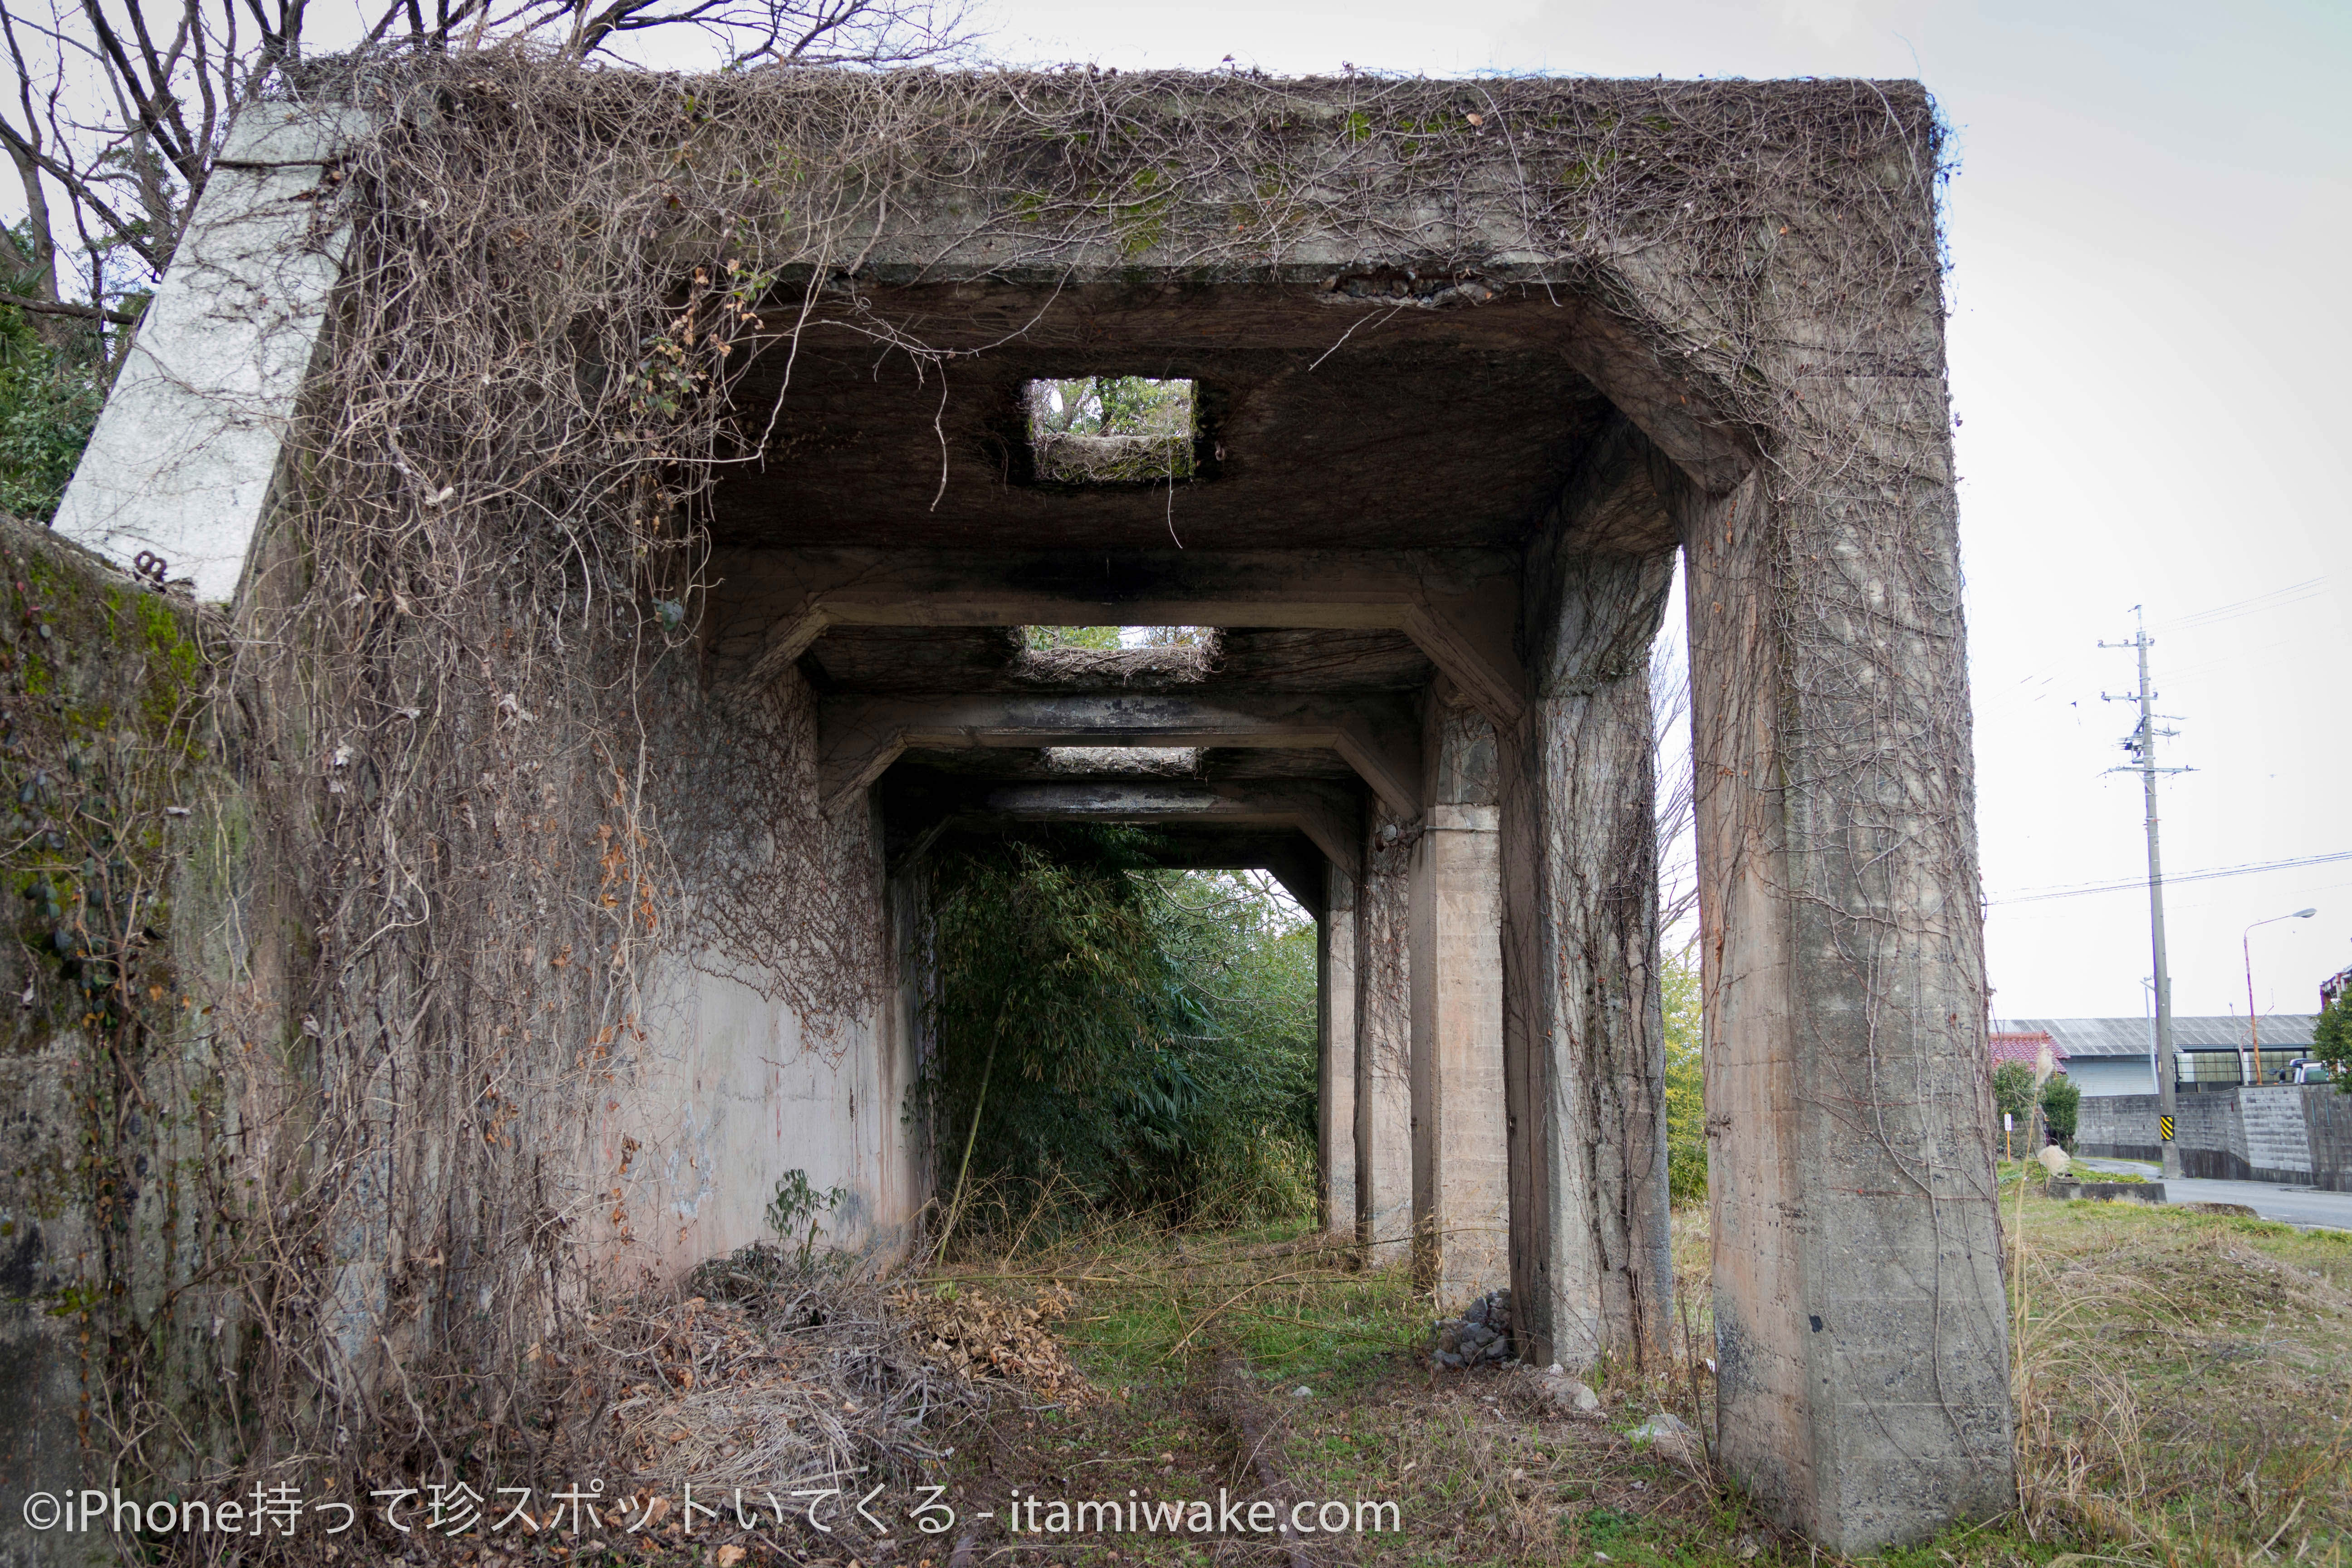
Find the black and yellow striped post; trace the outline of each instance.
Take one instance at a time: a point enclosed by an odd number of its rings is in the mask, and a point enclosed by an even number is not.
[[[2159,1118],[2161,1141],[2165,1142],[2173,1142],[2175,1134],[2175,1118],[2170,1115],[2164,1115]]]

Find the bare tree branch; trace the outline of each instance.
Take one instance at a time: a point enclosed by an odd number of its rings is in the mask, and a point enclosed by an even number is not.
[[[160,274],[205,187],[230,118],[304,55],[307,0],[0,0],[0,34],[19,82],[13,102],[0,103],[0,137],[23,186],[21,218],[31,254],[14,270],[16,297],[44,301],[87,288],[90,300],[78,310],[42,312],[119,324],[136,320],[108,302]],[[955,58],[973,43],[967,0],[519,0],[510,10],[479,0],[383,0],[362,46],[444,52],[558,33],[573,57],[616,51],[625,40],[660,30],[699,29],[731,68],[791,63],[883,67]],[[89,262],[60,267],[60,250],[79,250]]]
[[[91,307],[72,302],[32,298],[0,290],[0,303],[38,313],[103,321],[128,326],[137,324],[138,316],[115,310]]]

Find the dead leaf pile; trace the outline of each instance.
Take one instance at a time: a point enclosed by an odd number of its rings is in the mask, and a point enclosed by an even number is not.
[[[1045,1399],[1074,1405],[1085,1402],[1092,1389],[1047,1325],[1067,1315],[1075,1301],[1070,1292],[1057,1286],[1049,1286],[1028,1302],[1004,1300],[971,1288],[958,1288],[945,1293],[919,1289],[901,1291],[891,1305],[911,1322],[919,1352],[960,1378],[1003,1382]]]

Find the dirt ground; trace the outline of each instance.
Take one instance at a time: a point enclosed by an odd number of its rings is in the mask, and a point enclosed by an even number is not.
[[[1706,1224],[1696,1212],[1676,1216],[1677,1361],[1670,1369],[1601,1368],[1591,1376],[1601,1408],[1582,1415],[1545,1403],[1535,1368],[1439,1371],[1423,1353],[1430,1317],[1399,1269],[1363,1270],[1352,1250],[1297,1231],[1195,1233],[1132,1227],[856,1287],[860,1322],[845,1327],[820,1281],[746,1281],[735,1300],[697,1298],[639,1335],[656,1366],[595,1417],[623,1436],[639,1473],[610,1489],[604,1530],[383,1542],[381,1561],[809,1564],[835,1568],[1013,1568],[1021,1564],[1804,1564],[1843,1563],[1777,1526],[1709,1461]],[[2200,1568],[2293,1563],[2352,1566],[2352,1236],[2137,1204],[2054,1203],[2011,1180],[2003,1205],[2015,1324],[2021,1507],[1870,1560],[1893,1568]],[[772,1496],[761,1470],[835,1452],[833,1494]],[[1636,1438],[1634,1429],[1659,1414],[1687,1423],[1696,1440]],[[677,1493],[696,1483],[691,1531]]]
[[[1428,1321],[1397,1273],[1358,1273],[1348,1252],[1269,1236],[1164,1238],[1031,1260],[1030,1270],[1067,1284],[1075,1299],[1055,1329],[1097,1394],[992,1416],[954,1458],[966,1563],[1110,1563],[1816,1564],[1841,1561],[1781,1531],[1694,1446],[1659,1446],[1628,1435],[1659,1412],[1707,1428],[1713,1392],[1704,1366],[1707,1243],[1702,1214],[1675,1221],[1684,1352],[1673,1370],[1605,1369],[1593,1379],[1603,1406],[1581,1417],[1547,1408],[1531,1368],[1439,1372],[1420,1351]],[[1876,1559],[1895,1565],[2332,1563],[2352,1563],[2352,1236],[2143,1205],[2053,1202],[2011,1183],[2004,1208],[2017,1320],[2021,1509]],[[1320,1537],[1236,1531],[1205,1542],[1095,1531],[1005,1532],[1002,1516],[973,1530],[968,1514],[1018,1494],[1045,1500],[1214,1498],[1218,1488],[1282,1507],[1349,1504],[1348,1531]],[[1358,1501],[1395,1504],[1394,1528],[1354,1529]],[[1019,1289],[1020,1269],[997,1281],[971,1277],[950,1289]]]

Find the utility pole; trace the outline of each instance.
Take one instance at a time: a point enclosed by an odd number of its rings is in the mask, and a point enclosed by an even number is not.
[[[2159,1102],[2162,1174],[2168,1181],[2181,1177],[2180,1161],[2174,1138],[2177,1061],[2173,1039],[2171,997],[2167,953],[2158,824],[2158,775],[2191,771],[2185,768],[2161,768],[2157,765],[2156,739],[2177,735],[2178,731],[2156,729],[2154,712],[2147,651],[2153,640],[2146,634],[2141,606],[2135,605],[2136,633],[2131,642],[2098,644],[2103,648],[2127,647],[2137,649],[2138,681],[2137,694],[2102,695],[2102,700],[2137,701],[2139,722],[2120,745],[2137,758],[2134,763],[2109,772],[2139,772],[2144,784],[2156,1026],[2156,1064]]]

